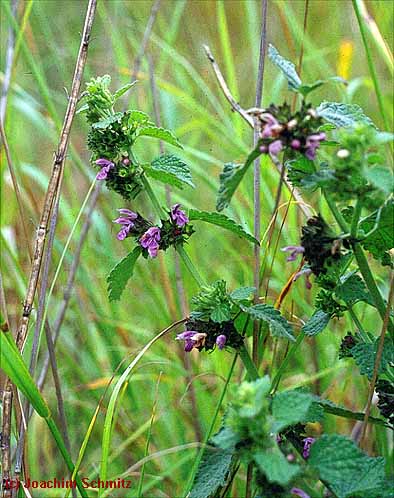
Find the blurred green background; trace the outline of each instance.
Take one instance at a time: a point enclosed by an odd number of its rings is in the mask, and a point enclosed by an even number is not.
[[[245,109],[254,105],[259,46],[260,2],[252,0],[162,0],[138,75],[139,83],[118,104],[140,109],[154,116],[147,55],[152,58],[164,126],[172,129],[184,146],[181,156],[190,164],[197,189],[172,192],[172,199],[188,207],[214,211],[221,165],[232,160],[243,162],[252,145],[252,134],[239,115],[232,113],[219,88],[202,46],[208,43],[234,95]],[[112,267],[131,249],[130,238],[123,243],[116,240],[112,221],[124,203],[116,194],[101,190],[82,253],[71,301],[60,333],[57,354],[73,455],[77,454],[91,418],[106,385],[120,361],[131,354],[127,364],[152,337],[182,314],[171,250],[155,261],[139,261],[133,278],[119,304],[107,302],[106,277]],[[128,475],[138,481],[153,405],[157,403],[143,488],[146,496],[181,496],[195,456],[197,438],[207,431],[233,358],[229,352],[192,353],[190,366],[172,335],[153,345],[120,395],[111,447],[110,477]],[[65,89],[70,88],[86,7],[86,1],[36,0],[18,3],[15,56],[7,102],[5,128],[22,197],[29,233],[33,241],[67,102]],[[379,127],[383,127],[358,25],[350,0],[310,0],[302,75],[306,83],[338,74],[348,80],[348,86],[328,84],[312,94],[312,103],[325,100],[357,102]],[[97,75],[111,74],[113,90],[130,80],[153,4],[149,1],[99,1],[83,80]],[[326,397],[355,410],[362,410],[367,399],[367,382],[363,377],[353,381],[353,366],[336,358],[340,340],[354,325],[342,318],[317,338],[306,341],[284,377],[283,386],[308,385]],[[188,252],[208,282],[224,277],[230,289],[253,283],[253,248],[245,241],[213,227],[196,223],[197,234],[190,240]],[[3,277],[12,331],[16,329],[30,266],[15,197],[5,157],[1,154],[2,204],[1,216]],[[81,114],[74,121],[64,178],[51,270],[52,279],[64,248],[94,176],[85,142],[88,129]],[[306,220],[292,203],[283,230],[279,230],[287,207],[281,207],[270,247],[262,243],[262,258],[267,261],[262,293],[272,305],[295,268],[276,247],[299,243],[300,225]],[[378,29],[367,37],[382,90],[385,108],[392,122],[392,66],[388,52],[392,52],[393,1],[365,1],[365,6]],[[286,57],[297,63],[302,39],[305,0],[268,1],[267,39]],[[42,479],[64,474],[63,465],[42,420],[34,415],[28,430],[27,460],[31,476]],[[48,319],[52,324],[58,312],[85,216],[83,213],[62,263],[48,307]],[[253,232],[253,188],[251,171],[236,194],[228,214]],[[266,157],[262,162],[262,233],[267,229],[272,213],[279,176]],[[294,312],[296,328],[311,315],[314,291],[307,291],[299,280],[283,305],[284,313]],[[263,105],[291,100],[284,79],[267,59],[264,78]],[[98,477],[105,399],[83,461],[81,475]],[[4,82],[8,33],[11,22],[11,1],[1,0],[1,78]],[[274,342],[268,341],[262,369],[272,374],[286,347],[281,342],[273,361]],[[353,422],[327,417],[324,430],[350,434]],[[136,152],[141,159],[159,154],[157,143],[148,140]],[[382,429],[371,437],[370,450],[388,451]],[[50,371],[43,391],[54,411],[57,404]],[[128,206],[153,217],[149,202],[143,195]],[[356,309],[372,332],[377,334],[375,319],[360,303]],[[196,285],[181,267],[187,300],[197,291]],[[327,212],[323,201],[315,196],[307,199],[318,211]],[[37,372],[43,363],[46,345],[42,339]],[[385,275],[376,275],[383,292],[387,291]],[[289,191],[283,190],[282,204],[289,200]],[[241,379],[241,367],[237,365],[234,379]],[[156,187],[164,205],[164,188]],[[23,352],[28,362],[31,341]],[[34,315],[29,337],[33,336]]]

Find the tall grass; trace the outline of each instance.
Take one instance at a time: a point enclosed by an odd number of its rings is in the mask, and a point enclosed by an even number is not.
[[[126,251],[116,239],[110,222],[121,203],[114,193],[101,192],[83,249],[74,287],[56,348],[71,443],[72,461],[76,461],[82,446],[83,457],[78,460],[81,475],[95,478],[104,473],[107,478],[129,475],[143,496],[181,496],[190,484],[200,453],[195,440],[194,422],[182,353],[170,333],[143,350],[144,346],[171,322],[170,302],[175,303],[179,320],[182,316],[180,298],[177,292],[174,261],[169,253],[161,266],[159,260],[137,265],[133,279],[118,305],[107,300],[106,275]],[[237,114],[232,114],[216,83],[201,45],[209,44],[235,96],[245,108],[253,106],[258,59],[260,2],[252,0],[210,1],[163,0],[146,49],[154,61],[163,125],[172,128],[185,147],[182,155],[192,168],[197,190],[172,192],[173,199],[187,206],[214,210],[220,165],[230,160],[242,161],[252,145],[252,134]],[[16,30],[16,46],[5,124],[31,241],[34,237],[50,172],[50,165],[67,101],[63,87],[69,87],[79,41],[79,33],[86,2],[38,0],[19,3],[17,20],[12,22],[10,1],[0,3],[2,19]],[[378,47],[374,32],[361,32],[351,2],[311,0],[303,66],[304,81],[336,72],[341,45],[346,42],[353,46],[348,87],[325,87],[325,99],[356,101],[378,125],[392,124],[393,114],[390,104],[391,74],[386,51]],[[46,314],[51,325],[57,317],[85,214],[81,208],[93,178],[85,143],[87,128],[83,118],[75,118],[64,176],[50,276],[53,287],[48,295]],[[353,381],[354,367],[337,359],[337,348],[344,333],[355,328],[347,319],[332,324],[319,338],[304,340],[281,374],[281,387],[307,386],[356,411],[362,411],[367,401],[368,386],[366,380]],[[129,82],[152,5],[149,0],[129,1],[99,2],[85,75],[111,74],[115,86]],[[1,153],[2,200],[2,273],[11,332],[17,329],[30,264],[5,156]],[[230,287],[253,284],[253,252],[248,243],[219,231],[197,227],[198,235],[190,240],[188,252],[207,281],[224,278]],[[237,381],[244,375],[239,361],[233,369],[230,353],[192,354],[192,370],[199,420],[205,438],[218,428],[226,403],[228,375]],[[271,244],[262,255],[272,267],[267,293],[270,302],[275,301],[293,270],[285,266],[285,256],[274,248],[298,242],[299,223],[305,221],[296,204],[290,203],[285,225],[279,231],[291,194],[284,188]],[[303,36],[303,1],[268,1],[268,39],[284,54],[297,53]],[[44,480],[67,472],[43,419],[34,413],[27,431],[26,459],[30,475]],[[262,160],[261,211],[262,234],[271,220],[279,177],[268,161]],[[229,213],[253,232],[253,180],[250,172],[237,193]],[[295,314],[298,325],[312,313],[313,293],[294,285],[282,308],[286,315]],[[143,58],[137,85],[130,95],[131,106],[154,115],[147,58]],[[365,3],[378,26],[380,38],[391,44],[392,2],[376,1]],[[266,63],[263,105],[287,95],[284,80]],[[273,362],[274,343],[270,341],[264,351],[263,369],[275,377],[285,352],[279,349]],[[374,427],[369,445],[388,458],[392,451],[381,427]],[[350,434],[353,422],[326,416],[325,430]],[[373,317],[363,303],[355,306],[367,329],[377,333]],[[53,412],[57,403],[50,374],[42,394]],[[184,271],[185,297],[190,298],[197,289],[195,281]],[[241,471],[233,486],[233,496],[243,496],[245,475]],[[29,364],[35,315],[22,358]],[[141,160],[157,152],[153,143],[137,151]],[[40,372],[46,350],[45,341],[41,341],[36,372]],[[42,491],[40,497],[64,496],[63,490]],[[387,294],[387,283],[380,274],[375,275],[383,294]],[[1,29],[0,39],[3,57],[8,30]],[[326,203],[320,200],[320,211],[330,219]],[[378,81],[380,102],[371,97]],[[115,376],[104,400],[100,400],[115,371]],[[151,210],[148,199],[142,199],[146,214]],[[163,281],[168,281],[168,293],[163,291]],[[12,446],[16,440],[16,430],[13,426]],[[164,188],[159,198],[165,204]],[[312,100],[322,97],[319,89]]]

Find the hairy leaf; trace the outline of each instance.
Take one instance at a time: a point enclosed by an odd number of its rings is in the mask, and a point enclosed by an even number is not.
[[[364,282],[361,277],[353,272],[349,272],[340,279],[340,282],[335,289],[335,293],[337,297],[345,301],[348,306],[352,306],[359,301],[363,301],[368,303],[374,306],[374,304],[369,292],[366,287]]]
[[[380,190],[388,196],[393,190],[394,182],[394,178],[392,170],[384,166],[380,165],[377,165],[369,168],[365,168],[363,172],[363,176],[374,186]]]
[[[337,127],[349,127],[361,122],[371,126],[375,126],[371,119],[364,114],[360,106],[356,104],[350,104],[331,102],[322,102],[316,110],[317,114],[328,122],[333,124]]]
[[[138,136],[146,136],[159,139],[177,147],[182,148],[182,146],[174,134],[169,130],[151,125],[141,127],[138,131]]]
[[[351,354],[359,368],[361,375],[367,375],[370,380],[372,378],[376,356],[379,340],[378,338],[374,344],[360,342],[351,349]],[[394,347],[393,342],[390,338],[386,337],[384,343],[382,355],[378,370],[378,373],[383,373],[389,364],[394,364]]]
[[[252,162],[262,154],[262,153],[258,147],[250,153],[244,165],[242,165],[231,163],[225,163],[223,171],[220,175],[220,183],[216,207],[217,211],[221,211],[229,205],[235,192]]]
[[[215,225],[230,231],[239,236],[259,246],[259,242],[250,234],[244,230],[242,226],[238,224],[233,220],[229,218],[225,215],[220,213],[203,211],[198,210],[194,209],[189,209],[189,221],[203,221]]]
[[[377,259],[382,260],[385,264],[389,263],[390,258],[386,252],[394,247],[394,200],[390,199],[382,208],[379,215],[378,210],[360,222],[359,227],[366,234],[376,227],[376,230],[361,241],[363,248],[367,250]],[[376,223],[378,215],[379,219],[377,225]]]
[[[133,125],[134,124],[147,124],[155,126],[154,125],[154,124],[150,119],[149,115],[141,111],[137,110],[132,110],[130,111],[129,112],[129,124]]]
[[[107,278],[109,299],[111,301],[119,300],[127,284],[128,280],[132,277],[134,269],[135,264],[142,251],[141,247],[137,246],[124,258],[113,268]]]
[[[254,454],[254,459],[257,465],[264,474],[269,482],[274,482],[286,487],[290,482],[300,471],[300,466],[296,464],[290,464],[280,450],[276,448],[272,451],[261,451]]]
[[[302,330],[305,334],[309,336],[313,336],[318,334],[322,332],[328,324],[330,320],[330,315],[322,310],[317,309],[312,316],[306,323],[303,327]]]
[[[299,423],[313,422],[321,419],[322,410],[316,410],[316,404],[314,395],[297,390],[293,390],[291,391],[286,391],[275,395],[272,404],[272,413],[274,420],[272,432],[277,433],[289,426]]]
[[[92,128],[104,130],[105,129],[115,122],[116,122],[120,121],[123,116],[124,113],[120,112],[118,112],[108,117],[93,124],[92,123]]]
[[[363,453],[351,440],[343,436],[337,435],[324,435],[312,445],[308,463],[318,471],[320,479],[328,483],[335,494],[338,498],[348,498],[361,495],[367,497],[369,491],[383,484],[384,478],[384,458],[372,458]]]
[[[266,322],[270,325],[271,334],[276,337],[283,337],[289,340],[294,341],[293,329],[287,320],[281,315],[280,311],[276,309],[272,306],[267,304],[257,304],[250,307],[241,306],[242,310],[247,313],[255,320],[261,320]]]
[[[181,159],[174,155],[166,154],[159,157],[153,160],[150,167],[146,167],[144,168],[147,174],[151,177],[166,184],[168,184],[182,189],[185,184],[194,188],[194,186],[189,166]]]
[[[253,294],[255,293],[256,289],[255,287],[242,287],[237,289],[236,289],[230,293],[230,298],[234,300],[235,301],[239,301],[246,300],[250,299]]]
[[[233,451],[219,449],[212,446],[207,446],[205,450],[197,472],[189,498],[207,498],[215,496],[218,490],[225,485],[229,476],[232,465],[234,459],[234,455]]]
[[[278,51],[273,45],[269,44],[268,51],[268,55],[271,61],[282,71],[288,82],[288,86],[290,90],[297,91],[303,83],[296,71],[295,65],[291,62],[280,55]]]

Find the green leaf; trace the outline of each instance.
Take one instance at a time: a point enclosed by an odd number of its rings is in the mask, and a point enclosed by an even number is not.
[[[295,341],[293,334],[293,330],[291,326],[287,320],[281,315],[280,311],[274,308],[273,306],[265,304],[257,304],[250,307],[242,306],[241,307],[242,310],[247,313],[255,320],[261,320],[266,322],[270,325],[271,334],[276,337],[283,337],[289,340]]]
[[[331,102],[327,102],[325,101],[320,104],[316,110],[317,114],[328,122],[333,124],[337,127],[350,127],[361,122],[376,128],[371,119],[364,114],[360,106],[356,104],[350,104]]]
[[[237,289],[236,289],[230,293],[230,298],[234,300],[235,301],[249,300],[254,293],[256,292],[256,288],[254,287],[242,287]]]
[[[269,44],[268,51],[268,55],[271,61],[282,71],[288,82],[288,88],[293,91],[297,91],[303,83],[296,71],[295,65],[291,62],[280,55],[278,51],[273,45]]]
[[[183,188],[185,184],[194,188],[194,186],[189,166],[182,160],[174,155],[169,154],[160,156],[152,161],[151,166],[143,168],[149,176],[166,184],[174,186],[181,189]]]
[[[288,172],[288,178],[292,184],[297,187],[302,186],[302,179],[307,176],[312,175],[315,171],[314,162],[301,155],[296,159],[291,160],[284,162]]]
[[[277,433],[289,426],[299,423],[303,423],[315,421],[321,419],[321,411],[317,413],[314,406],[315,402],[315,398],[312,394],[296,390],[287,391],[276,394],[272,403],[272,414],[274,418],[274,422],[272,428],[272,432]]]
[[[118,112],[108,117],[93,124],[92,123],[92,128],[99,129],[103,130],[108,128],[109,126],[115,122],[116,122],[120,121],[123,116],[123,112]]]
[[[298,92],[302,94],[305,97],[311,92],[323,85],[330,82],[334,82],[344,84],[346,84],[346,80],[340,77],[336,76],[332,77],[331,77],[324,80],[318,80],[310,84],[303,84],[298,88]]]
[[[359,342],[351,349],[351,354],[360,369],[360,375],[366,375],[370,379],[372,378],[379,340],[379,337],[374,344]],[[389,364],[394,364],[394,351],[393,342],[390,338],[386,337],[384,343],[382,355],[378,370],[378,375],[384,372]]]
[[[279,449],[271,451],[258,452],[254,454],[254,459],[259,468],[265,475],[268,481],[277,483],[283,486],[287,486],[291,481],[300,471],[300,466],[296,464],[290,464]]]
[[[113,94],[114,101],[115,101],[121,97],[124,94],[137,83],[137,81],[133,81],[133,82],[126,84],[116,91],[114,95]]]
[[[244,230],[242,226],[238,224],[233,220],[229,218],[225,215],[220,213],[203,211],[198,210],[194,209],[189,209],[189,221],[203,221],[215,225],[230,231],[239,236],[259,246],[259,242],[250,234]]]
[[[378,458],[372,458],[366,455],[349,439],[343,436],[337,435],[324,435],[312,445],[308,463],[318,471],[320,479],[329,484],[331,489],[338,498],[347,498],[358,496],[362,493],[367,493],[383,484],[384,478],[384,459],[380,457]]]
[[[372,233],[362,240],[361,245],[373,255],[377,259],[383,260],[383,258],[387,257],[387,251],[391,250],[394,246],[394,227],[393,223],[394,217],[394,200],[390,199],[382,208],[380,213],[380,217],[377,224],[377,229]],[[359,228],[367,235],[375,226],[378,214],[377,210],[369,216],[360,221]]]
[[[220,323],[231,320],[231,309],[228,303],[221,303],[212,309],[210,316],[211,320],[212,320],[217,323]]]
[[[380,190],[388,196],[393,191],[394,181],[394,176],[392,170],[384,166],[380,165],[377,165],[369,168],[364,168],[363,172],[363,176],[374,186]]]
[[[128,280],[132,277],[134,269],[135,264],[142,251],[141,247],[137,246],[124,258],[113,268],[107,278],[109,299],[111,301],[119,300],[127,284]]]
[[[147,114],[141,111],[137,110],[130,110],[129,113],[129,117],[128,122],[130,125],[141,124],[146,124],[153,125],[154,127],[154,123],[150,120],[150,116]]]
[[[223,171],[220,175],[220,183],[216,207],[217,211],[221,211],[229,205],[233,196],[249,167],[262,153],[258,147],[251,152],[243,166],[238,164],[230,163],[225,163]]]
[[[145,136],[159,139],[179,148],[183,148],[182,146],[174,134],[169,130],[159,127],[152,125],[148,125],[150,126],[145,126],[141,127],[138,131],[138,136]]]
[[[359,301],[363,301],[368,303],[374,306],[374,304],[369,292],[366,287],[364,282],[360,276],[353,272],[349,272],[340,279],[340,283],[336,286],[335,291],[336,296],[346,302],[347,305],[351,307]]]
[[[212,437],[211,442],[217,447],[227,451],[233,451],[236,444],[240,441],[239,434],[235,433],[230,427],[222,427],[219,432]]]
[[[322,310],[317,309],[312,316],[306,323],[303,327],[302,330],[305,334],[309,336],[313,336],[318,334],[322,332],[328,324],[330,320],[331,316],[327,313]]]
[[[230,474],[231,469],[234,459],[234,455],[233,451],[219,449],[212,446],[207,446],[202,457],[193,485],[189,498],[209,498],[215,496],[220,489],[225,486]]]

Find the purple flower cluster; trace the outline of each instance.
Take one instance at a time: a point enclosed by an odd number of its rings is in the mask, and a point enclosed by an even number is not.
[[[151,258],[156,258],[159,248],[159,243],[161,238],[160,227],[153,226],[147,230],[139,240],[140,244],[143,248],[148,250],[148,253]]]
[[[180,204],[176,204],[172,206],[170,214],[172,220],[175,222],[178,227],[182,227],[188,223],[189,219],[184,211],[180,209]]]
[[[101,158],[95,161],[97,165],[101,167],[101,168],[96,177],[97,180],[102,180],[106,179],[110,170],[115,167],[114,163],[104,158]]]
[[[194,348],[200,348],[204,346],[207,335],[208,334],[195,331],[191,331],[187,330],[187,331],[181,333],[177,335],[176,339],[185,341],[184,348],[185,352],[190,352]],[[219,350],[224,349],[227,339],[226,335],[222,334],[216,338],[216,344]]]
[[[320,143],[326,139],[326,134],[323,132],[319,132],[321,133],[313,134],[309,135],[306,139],[305,148],[305,155],[308,159],[313,160],[314,160],[316,156],[316,152],[320,145]]]
[[[138,215],[132,211],[123,207],[122,209],[118,209],[118,212],[123,215],[112,221],[115,223],[122,225],[122,229],[117,233],[117,239],[121,241],[125,239],[129,234],[130,230],[134,227],[134,221],[137,219]]]
[[[312,445],[315,441],[316,439],[312,437],[308,437],[304,439],[303,438],[303,443],[304,443],[302,455],[304,459],[308,459],[310,454],[310,450]]]

